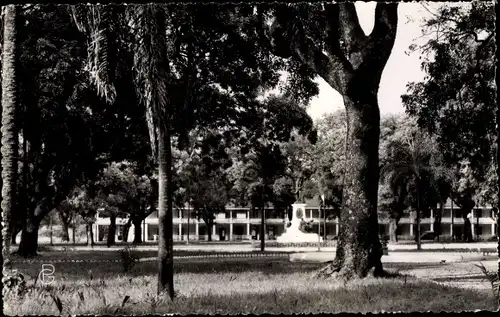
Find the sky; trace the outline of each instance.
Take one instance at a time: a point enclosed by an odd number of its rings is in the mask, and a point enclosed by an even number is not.
[[[402,104],[400,96],[406,92],[406,84],[413,81],[423,81],[424,75],[420,68],[419,54],[414,53],[408,56],[405,52],[407,52],[409,46],[417,39],[419,43],[426,40],[421,37],[421,20],[432,15],[418,3],[412,2],[409,3],[399,3],[398,12],[399,19],[396,37],[393,49],[382,75],[379,89],[378,98],[380,110],[382,116],[393,114],[404,113],[404,108]],[[310,116],[315,120],[319,118],[324,114],[333,112],[344,107],[341,95],[334,90],[322,79],[318,77],[316,80],[318,82],[320,91],[318,95],[312,99],[307,110]],[[360,24],[366,34],[369,35],[373,29],[374,21],[375,2],[359,2],[355,3],[356,8]],[[432,3],[427,6],[433,9],[439,7],[440,3]]]

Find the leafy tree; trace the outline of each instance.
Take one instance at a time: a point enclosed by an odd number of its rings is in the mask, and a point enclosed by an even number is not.
[[[409,50],[425,53],[421,68],[428,74],[423,82],[412,83],[408,85],[408,93],[401,97],[408,113],[417,117],[420,125],[436,136],[446,164],[454,168],[458,180],[452,191],[452,198],[461,208],[466,225],[466,240],[472,240],[470,226],[467,215],[475,205],[474,196],[479,190],[477,186],[485,180],[489,166],[493,163],[495,149],[493,139],[495,135],[496,88],[494,83],[495,73],[494,7],[492,3],[475,1],[469,4],[460,6],[444,5],[435,12],[430,11],[433,15],[423,23],[423,32],[432,36],[424,45],[412,45]]]
[[[137,164],[125,161],[120,162],[111,162],[102,172],[99,180],[93,185],[96,195],[100,199],[103,210],[100,216],[110,217],[110,225],[107,243],[110,246],[115,243],[114,239],[116,232],[116,217],[128,217],[128,221],[125,225],[124,232],[124,241],[127,241],[128,231],[133,222],[135,230],[134,243],[141,243],[141,223],[154,209],[154,204],[150,206],[153,197],[152,186],[155,177],[152,175],[142,175],[138,174]]]
[[[494,67],[494,24],[495,16],[492,3],[475,1],[465,6],[444,5],[424,23],[422,32],[432,35],[429,41],[420,46],[413,45],[410,50],[423,53],[422,69],[428,74],[423,82],[412,83],[408,85],[408,93],[402,97],[408,113],[417,116],[420,125],[436,135],[447,162],[456,164],[464,160],[471,162],[475,177],[479,177],[492,159],[494,128],[494,118],[496,89],[494,85],[495,74]]]
[[[378,236],[377,209],[379,124],[379,110],[377,102],[377,93],[381,75],[392,49],[396,35],[397,21],[397,4],[390,3],[378,3],[376,7],[374,28],[370,36],[365,35],[359,23],[355,8],[353,3],[332,4],[278,5],[273,7],[274,19],[270,27],[266,28],[268,41],[264,41],[273,53],[284,58],[290,58],[297,62],[307,73],[321,76],[329,85],[340,93],[343,97],[348,119],[347,130],[346,154],[350,159],[347,163],[343,205],[340,217],[343,223],[336,255],[336,260],[322,272],[326,274],[339,273],[347,278],[366,276],[371,268],[375,268],[375,274],[383,274],[382,265],[380,259],[382,252]],[[263,13],[262,24],[266,25]]]
[[[486,176],[482,182],[478,184],[478,189],[476,192],[475,196],[477,200],[479,205],[484,206],[494,206],[498,205],[498,195],[496,195],[496,184],[498,181],[498,177],[496,173],[497,164],[490,164],[486,172]]]
[[[69,229],[70,225],[76,216],[76,213],[73,207],[66,198],[56,209],[62,226],[62,241],[70,241],[69,234]]]
[[[84,184],[79,186],[73,188],[73,189],[65,201],[65,203],[68,207],[73,209],[77,214],[81,216],[86,226],[87,238],[87,245],[93,247],[94,245],[92,225],[95,222],[98,209],[102,206],[102,202],[97,196],[92,184]],[[75,228],[73,228],[74,233]]]
[[[291,136],[291,140],[285,143],[280,144],[281,150],[287,161],[285,171],[286,177],[292,182],[292,193],[294,194],[296,202],[304,202],[305,196],[309,196],[305,193],[309,180],[310,182],[311,177],[315,171],[314,160],[317,158],[315,149],[313,148],[313,144],[304,136],[299,135],[295,130]]]
[[[238,192],[237,196],[241,197],[254,208],[260,208],[261,214],[261,252],[265,247],[265,219],[264,208],[267,202],[274,201],[273,185],[277,179],[285,175],[286,159],[279,145],[289,140],[295,128],[299,135],[305,135],[310,140],[315,141],[316,135],[312,120],[301,106],[285,95],[283,96],[271,96],[264,100],[260,108],[247,117],[248,126],[241,130],[235,138],[239,144],[239,157],[241,164],[234,164],[232,180],[235,184],[234,189]]]
[[[421,151],[426,151],[426,165],[432,173],[432,177],[433,181],[431,190],[425,189],[430,202],[429,208],[435,209],[434,230],[439,240],[442,214],[442,210],[447,199],[451,194],[451,186],[453,177],[448,169],[444,168],[445,164],[434,140],[430,137],[430,143]],[[393,148],[395,144],[409,144],[416,135],[411,135],[417,132],[417,126],[413,119],[409,119],[404,116],[391,116],[384,118],[381,122],[381,137],[380,158],[381,166],[391,166],[396,163]],[[402,187],[396,188],[391,188],[390,184],[382,180],[379,190],[379,216],[390,219],[390,240],[395,242],[397,238],[396,233],[399,221],[407,207],[412,206],[412,198],[407,188]],[[433,201],[439,202],[439,209],[434,208]]]
[[[292,209],[291,205],[297,201],[294,192],[294,185],[291,179],[285,176],[283,176],[276,179],[272,185],[273,191],[273,198],[272,202],[274,209],[278,215],[284,215],[290,222],[292,217]]]
[[[103,172],[100,179],[96,185],[97,189],[97,194],[100,198],[104,209],[101,213],[102,216],[110,218],[110,226],[108,231],[107,246],[109,247],[115,243],[116,227],[116,219],[119,217],[123,218],[127,216],[127,209],[137,207],[135,206],[131,206],[132,201],[131,197],[136,198],[136,189],[128,172],[130,172],[127,168],[128,162],[113,162],[106,167]]]
[[[127,238],[128,228],[132,222],[134,226],[134,244],[142,243],[142,236],[141,223],[152,213],[156,210],[157,202],[157,189],[158,187],[157,175],[136,175],[134,179],[135,185],[137,189],[137,196],[133,198],[133,204],[134,208],[128,208],[129,216],[129,221],[126,226],[125,235],[125,239]]]
[[[196,216],[204,221],[206,225],[208,237],[208,241],[212,241],[212,229],[215,224],[216,214],[225,212],[226,203],[229,201],[228,196],[227,185],[224,181],[223,176],[215,171],[205,175],[204,179],[200,179],[195,183],[193,184],[192,193],[197,195],[193,196],[192,205]]]
[[[383,182],[379,187],[379,218],[384,219],[389,219],[389,237],[391,242],[397,242],[397,230],[399,221],[403,215],[406,208],[407,208],[406,201],[406,195],[404,187],[399,187],[392,190],[388,184]]]
[[[252,6],[205,6],[201,8],[195,5],[169,6],[157,4],[130,6],[86,6],[74,7],[73,16],[80,29],[86,33],[89,40],[89,70],[98,89],[112,104],[117,94],[115,81],[118,67],[110,57],[120,52],[128,52],[133,57],[134,83],[142,105],[145,106],[151,146],[159,166],[159,274],[158,293],[168,289],[169,296],[173,298],[173,273],[172,206],[173,202],[172,137],[179,137],[179,146],[184,147],[189,131],[198,125],[225,125],[230,117],[233,125],[239,124],[238,116],[241,111],[256,104],[255,100],[261,90],[277,84],[279,77],[274,61],[260,47],[252,18],[253,10]]]
[[[400,197],[408,196],[407,204],[416,210],[417,231],[416,229],[417,250],[421,248],[420,239],[420,224],[421,218],[425,212],[436,205],[436,196],[438,196],[439,190],[438,182],[446,180],[449,175],[448,171],[443,165],[437,164],[438,151],[436,146],[431,137],[417,128],[416,122],[410,122],[405,126],[395,133],[391,141],[387,143],[387,155],[383,166],[381,172],[396,199],[395,203],[396,210],[401,212],[404,210],[398,206],[403,203]]]
[[[10,243],[11,239],[10,218],[15,209],[17,176],[17,165],[18,139],[16,121],[18,84],[17,79],[16,60],[18,57],[18,44],[17,25],[18,9],[16,5],[9,5],[3,8],[3,31],[2,62],[2,136],[1,140],[2,164],[2,203],[1,201],[3,223],[2,230],[2,255],[4,260],[4,264],[8,264],[10,257]]]
[[[20,111],[23,133],[23,155],[29,164],[29,170],[25,168],[23,174],[23,197],[22,213],[24,222],[18,253],[23,256],[36,255],[38,231],[41,220],[64,200],[79,179],[91,178],[96,175],[109,147],[99,132],[103,130],[94,127],[105,126],[93,114],[102,104],[97,97],[85,84],[87,79],[81,68],[84,48],[82,38],[74,37],[71,21],[64,7],[48,6],[31,6],[20,15],[19,39],[23,46],[19,62],[19,75],[20,101],[23,106]]]
[[[347,162],[345,149],[346,145],[347,120],[345,111],[340,110],[324,116],[317,122],[318,136],[318,141],[315,145],[315,171],[313,178],[317,186],[317,194],[325,196],[325,206],[333,206],[335,213],[329,217],[338,217],[342,203],[342,195],[344,183],[346,162]]]
[[[191,135],[194,140],[191,143],[191,153],[184,152],[184,156],[178,159],[180,172],[178,174],[180,189],[177,193],[179,197],[179,204],[183,206],[188,201],[193,207],[195,216],[199,219],[203,219],[207,228],[208,240],[212,242],[212,228],[215,224],[216,213],[225,212],[225,207],[229,200],[229,187],[226,170],[232,163],[226,150],[230,147],[222,133],[208,129],[199,129],[196,134]]]

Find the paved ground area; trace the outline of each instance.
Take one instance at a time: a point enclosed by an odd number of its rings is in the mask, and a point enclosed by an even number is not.
[[[497,248],[498,242],[484,242],[462,243],[438,243],[432,242],[434,243],[426,243],[422,244],[422,250],[429,250],[444,249],[442,250],[451,249],[482,249]],[[396,243],[394,244],[389,244],[388,247],[389,250],[397,251],[402,250],[412,250],[416,249],[416,244],[405,244],[407,243],[401,244]]]
[[[394,266],[400,273],[412,275],[421,278],[429,279],[435,282],[450,286],[465,288],[480,289],[488,290],[491,289],[491,285],[489,281],[475,264],[482,263],[488,271],[496,271],[498,265],[496,260],[488,260],[484,261],[473,261],[439,264],[426,263],[426,264],[419,265],[408,263],[402,264],[400,263]],[[391,267],[391,265],[386,265],[387,269]]]
[[[385,268],[398,271],[402,274],[409,274],[420,278],[424,278],[447,285],[458,287],[462,287],[478,289],[491,289],[491,284],[476,265],[481,263],[490,271],[495,271],[498,267],[498,258],[493,255],[484,256],[480,254],[467,253],[407,252],[394,252],[381,258]],[[296,253],[290,255],[290,261],[317,262],[326,262],[331,260],[335,257],[333,252],[307,252],[305,253]]]
[[[247,252],[260,250],[260,243],[256,242],[252,244],[247,242],[241,243],[215,243],[178,244],[174,245],[174,250],[199,251],[242,252]],[[498,244],[495,242],[490,242],[486,243],[426,243],[422,244],[422,250],[430,250],[434,251],[441,250],[465,250],[475,252],[481,252],[482,249],[496,250]],[[122,249],[124,245],[117,245],[109,248],[105,245],[97,245],[92,248],[79,245],[75,246],[71,244],[64,245],[60,244],[55,246],[41,245],[48,248],[55,250],[71,249],[78,250],[96,250],[101,251]],[[265,250],[272,252],[314,252],[318,250],[318,246],[310,247],[275,247],[267,246]],[[388,244],[389,251],[409,251],[416,250],[416,244],[396,244]],[[157,250],[157,245],[148,244],[136,246],[137,249],[146,250]],[[320,247],[321,252],[334,252],[336,247]]]
[[[495,260],[497,256],[491,255],[483,255],[479,253],[456,253],[422,252],[390,252],[389,255],[382,256],[382,263],[446,263],[463,262],[480,261]],[[300,253],[290,254],[290,261],[297,261],[326,262],[332,260],[335,256],[335,252],[304,252]]]

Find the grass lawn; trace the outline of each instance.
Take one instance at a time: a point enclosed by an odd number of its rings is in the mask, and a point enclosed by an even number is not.
[[[495,301],[490,291],[463,289],[444,286],[428,281],[403,276],[389,279],[368,278],[345,284],[330,280],[312,278],[312,273],[322,264],[293,262],[280,259],[263,259],[255,258],[236,261],[199,259],[186,261],[175,261],[175,287],[177,296],[174,302],[156,295],[156,262],[142,262],[137,264],[125,275],[121,263],[55,263],[55,283],[50,285],[33,284],[41,264],[17,263],[13,266],[25,275],[29,292],[21,297],[9,293],[4,299],[4,313],[8,315],[60,315],[55,301],[61,300],[62,314],[133,315],[176,313],[185,314],[208,314],[319,313],[401,311],[405,312],[420,311],[496,310]],[[128,300],[122,305],[127,295]]]

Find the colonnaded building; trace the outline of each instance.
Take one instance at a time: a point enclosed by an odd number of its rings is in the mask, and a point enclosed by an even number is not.
[[[259,239],[261,220],[260,210],[254,210],[250,208],[227,206],[225,212],[215,215],[214,225],[212,227],[212,241],[237,241]],[[303,220],[312,223],[312,233],[318,233],[327,240],[335,239],[339,231],[339,219],[334,217],[334,210],[320,208],[319,198],[305,201],[305,209],[303,213]],[[187,206],[183,208],[174,208],[173,224],[174,228],[174,241],[193,241],[208,240],[207,226],[203,220],[198,220],[193,214],[192,210]],[[493,217],[491,206],[477,206],[469,216],[472,226],[472,233],[474,240],[488,240],[496,237],[497,231],[496,222]],[[441,238],[445,240],[454,238],[460,241],[464,230],[464,221],[462,217],[462,210],[455,205],[450,199],[444,206],[441,223]],[[278,211],[273,208],[265,208],[265,239],[273,241],[285,232],[285,228],[289,220],[284,211]],[[142,242],[155,242],[158,238],[158,213],[156,210],[142,222]],[[413,240],[416,229],[416,219],[408,215],[400,219],[397,232],[399,240]],[[106,241],[110,219],[98,216],[93,229],[95,242]],[[421,219],[421,232],[434,231],[434,215],[432,210]],[[124,241],[123,230],[128,219],[124,218],[117,218],[116,241]],[[389,219],[379,218],[380,234],[389,234]],[[133,224],[129,231],[127,241],[132,242],[134,238]]]

